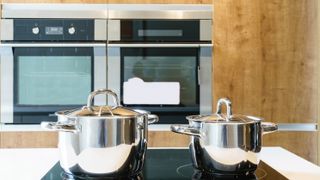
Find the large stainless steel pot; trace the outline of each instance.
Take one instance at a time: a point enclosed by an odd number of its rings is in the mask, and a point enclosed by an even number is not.
[[[65,171],[72,174],[85,177],[92,176],[128,176],[137,174],[141,171],[144,163],[144,158],[147,146],[147,136],[148,124],[159,121],[157,115],[152,115],[145,111],[139,110],[133,110],[120,106],[117,96],[114,92],[106,89],[102,89],[93,92],[89,95],[87,105],[80,109],[56,112],[58,118],[58,122],[41,122],[43,128],[59,131],[59,142],[58,146],[60,150],[60,164]],[[93,98],[99,94],[104,94],[111,95],[116,106],[93,106]]]
[[[232,115],[231,102],[228,98],[223,98],[218,101],[216,114],[210,115],[198,115],[188,116],[189,125],[172,125],[170,129],[174,132],[193,136],[192,137],[190,147],[191,154],[194,167],[209,173],[222,174],[246,174],[255,171],[259,162],[258,155],[261,149],[261,138],[262,134],[270,133],[277,130],[277,125],[269,122],[260,122],[263,120],[257,117],[240,115]],[[224,103],[227,107],[227,115],[221,113],[221,108]]]

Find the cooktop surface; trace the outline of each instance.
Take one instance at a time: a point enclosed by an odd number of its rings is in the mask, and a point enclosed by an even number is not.
[[[158,180],[165,179],[167,180],[174,179],[178,180],[189,179],[195,180],[200,179],[225,179],[241,179],[256,180],[254,179],[263,180],[275,180],[273,179],[282,180],[286,180],[286,178],[278,172],[263,162],[261,160],[257,169],[254,174],[250,174],[244,177],[232,176],[218,176],[206,174],[198,170],[194,169],[191,162],[191,158],[188,149],[148,149],[146,156],[146,160],[143,171],[139,176],[133,177],[120,178],[121,179],[144,180]],[[65,173],[58,162],[48,171],[48,173],[41,180],[77,180],[82,178],[72,176]],[[119,179],[119,178],[112,178],[98,178],[101,179]],[[91,179],[87,177],[83,179]]]

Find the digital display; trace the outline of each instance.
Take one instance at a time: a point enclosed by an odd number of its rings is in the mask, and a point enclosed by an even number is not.
[[[63,27],[45,27],[45,34],[48,35],[63,35]]]

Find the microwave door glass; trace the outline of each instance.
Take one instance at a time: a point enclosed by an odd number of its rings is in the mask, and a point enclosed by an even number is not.
[[[45,56],[41,55],[30,55],[26,56],[22,55],[18,55],[15,59],[15,86],[16,96],[15,101],[17,105],[33,105],[37,106],[42,105],[81,105],[86,103],[86,98],[92,89],[92,56],[86,55],[77,56],[50,53]]]
[[[195,54],[191,55],[186,55],[182,54],[178,56],[171,56],[168,50],[169,56],[164,53],[161,55],[148,55],[143,56],[139,55],[133,56],[125,56],[124,54],[122,68],[123,66],[123,71],[122,90],[126,82],[136,82],[131,79],[139,79],[141,83],[145,83],[144,89],[142,89],[146,91],[134,92],[138,97],[140,92],[144,92],[146,97],[148,94],[152,94],[152,92],[147,92],[148,89],[152,91],[153,90],[149,88],[152,84],[152,82],[157,82],[158,84],[154,83],[154,91],[159,90],[159,92],[155,92],[154,97],[157,94],[160,99],[168,95],[165,91],[172,87],[171,89],[172,93],[177,94],[175,91],[179,88],[178,99],[174,102],[178,102],[178,104],[156,104],[159,105],[167,105],[190,106],[195,106],[198,104],[198,100],[197,96],[198,92],[197,69],[198,64],[197,61],[197,57]],[[163,83],[165,90],[161,92],[162,91],[156,88],[161,86],[161,83]],[[155,105],[151,98],[150,102],[145,102],[144,105]],[[141,105],[140,101],[137,101],[136,105]],[[156,97],[153,101],[158,101]],[[176,96],[171,98],[176,99]],[[123,97],[127,95],[124,93]],[[127,91],[121,91],[125,93]],[[140,96],[143,97],[143,94]],[[167,101],[170,103],[170,100]]]

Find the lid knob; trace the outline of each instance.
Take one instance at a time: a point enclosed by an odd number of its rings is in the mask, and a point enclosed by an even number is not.
[[[87,108],[91,111],[93,112],[94,111],[92,107],[94,106],[93,101],[93,100],[95,96],[100,94],[111,95],[115,104],[115,106],[111,108],[113,109],[119,106],[120,106],[120,104],[116,93],[111,90],[105,89],[99,89],[97,90],[96,90],[90,93],[89,97],[88,95],[87,104]]]
[[[223,104],[225,104],[227,109],[226,112],[227,110],[227,116],[226,121],[229,121],[229,117],[230,119],[232,115],[231,102],[228,98],[220,98],[217,103],[217,109],[216,114],[220,115],[222,114],[221,110],[222,112],[222,108],[221,108]]]

